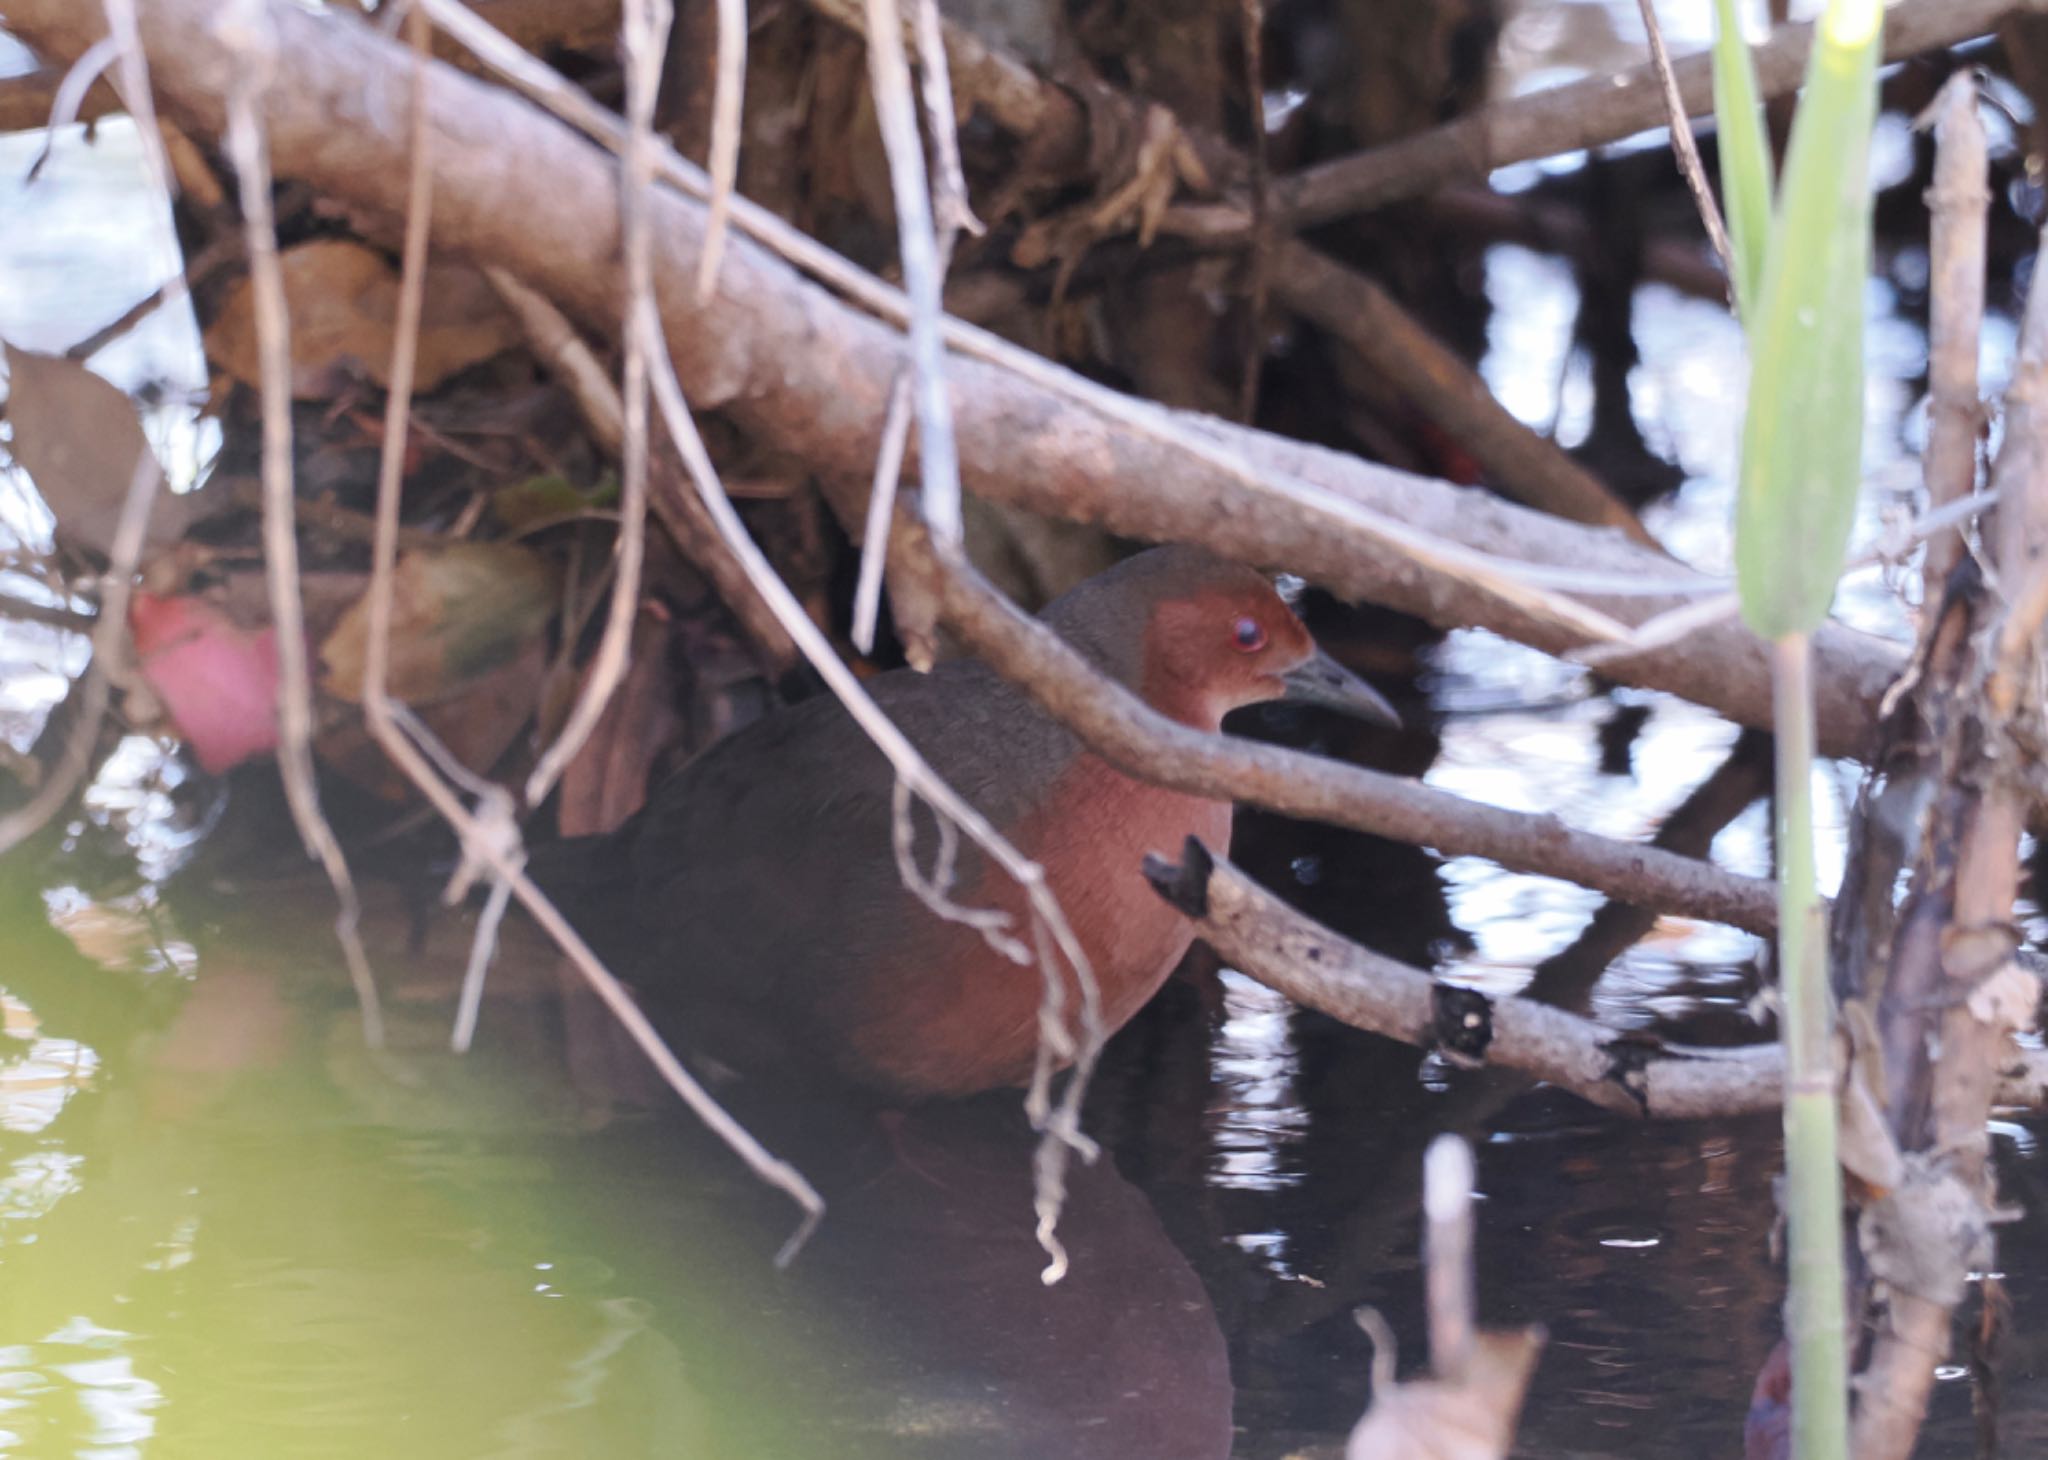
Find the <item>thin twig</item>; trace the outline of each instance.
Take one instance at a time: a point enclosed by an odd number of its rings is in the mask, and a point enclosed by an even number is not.
[[[335,927],[358,999],[365,1041],[374,1049],[383,1044],[383,1026],[378,993],[358,931],[359,902],[346,858],[320,807],[311,751],[312,729],[311,694],[294,516],[288,310],[272,213],[269,160],[259,102],[273,75],[275,38],[263,0],[233,0],[216,23],[216,35],[239,62],[226,94],[226,142],[240,192],[261,365],[263,532],[266,577],[278,659],[279,768],[292,816],[309,854],[320,859],[340,905]]]
[[[118,56],[119,42],[110,34],[93,43],[67,69],[53,97],[43,143],[25,175],[28,182],[36,181],[52,153],[57,135],[75,120],[86,94]]]
[[[890,169],[905,293],[909,306],[908,336],[919,447],[921,508],[937,542],[945,547],[958,546],[963,531],[958,462],[951,403],[946,382],[941,263],[934,227],[925,163],[895,0],[865,0],[868,28],[868,61],[879,126]]]
[[[971,210],[960,157],[943,28],[936,0],[912,0],[922,82],[920,95],[934,148],[934,186],[935,247],[941,292],[958,233],[964,230],[979,236],[985,229]],[[900,374],[892,391],[871,485],[853,613],[852,640],[862,654],[872,654],[886,560],[887,525],[893,515],[911,423],[912,378]]]
[[[717,0],[716,70],[708,169],[710,184],[705,239],[697,277],[697,297],[701,303],[713,294],[726,244],[729,210],[735,190],[742,129],[748,34],[747,0]],[[627,4],[629,69],[634,64],[632,32],[634,5]],[[671,17],[668,4],[663,2],[658,23],[664,44]],[[658,51],[652,61],[658,78],[660,56]],[[638,146],[646,147],[644,135]],[[635,173],[644,182],[645,173]]]
[[[862,538],[859,574],[854,598],[851,636],[853,644],[864,655],[873,654],[889,535],[911,420],[911,386],[908,377],[900,374],[891,392],[868,501]]]
[[[526,783],[527,805],[538,806],[591,735],[628,666],[633,622],[638,606],[644,560],[649,467],[647,372],[644,340],[628,326],[623,332],[621,519],[615,549],[615,574],[605,625],[579,695],[562,730],[540,758]],[[620,203],[628,301],[652,290],[650,207],[653,117],[672,14],[670,0],[626,0],[624,15],[628,125]]]
[[[938,0],[912,0],[915,34],[921,78],[920,97],[933,147],[933,192],[935,228],[941,285],[960,231],[980,237],[985,227],[972,211],[966,185],[958,140],[954,98]]]
[[[463,841],[460,864],[444,890],[443,904],[454,908],[466,899],[479,879],[489,876],[491,889],[472,940],[449,1046],[454,1053],[466,1055],[473,1043],[489,968],[498,947],[498,932],[509,903],[512,881],[493,870],[494,860],[523,868],[525,856],[515,800],[508,790],[469,771],[404,703],[391,701],[391,717],[448,782],[476,800],[477,841]],[[482,847],[488,847],[496,856],[487,856]],[[425,53],[424,34],[418,42]]]
[[[896,0],[866,0],[869,70],[880,127],[889,160],[905,286],[913,397],[920,455],[920,505],[936,552],[951,556],[961,552],[963,526],[957,450],[945,372],[943,273],[951,248],[951,220],[943,238],[934,233],[923,150],[918,138]],[[1026,861],[985,823],[986,837],[957,813],[966,806],[918,760],[920,775],[912,775],[895,752],[889,754],[901,780],[942,814],[954,817],[1022,883],[1031,901],[1034,938],[1045,989],[1041,1010],[1041,1036],[1026,1108],[1046,1134],[1035,1159],[1038,1237],[1050,1260],[1042,1276],[1048,1284],[1060,1281],[1068,1264],[1055,1232],[1064,1197],[1064,1166],[1071,1150],[1092,1158],[1095,1148],[1079,1130],[1079,1104],[1104,1038],[1097,981],[1037,865]],[[940,132],[941,175],[958,169],[957,145],[951,141],[951,102],[935,6],[920,4],[920,34],[926,47],[927,109]],[[1081,993],[1082,1038],[1075,1050],[1066,1031],[1062,974],[1050,952],[1058,945],[1073,967]],[[1052,1069],[1072,1048],[1073,1068],[1057,1105],[1049,1098]],[[964,184],[942,184],[942,211],[951,188],[965,213]],[[898,820],[908,822],[907,802],[899,797]],[[892,452],[886,434],[878,474]],[[929,898],[926,905],[942,913],[948,904]],[[982,935],[1004,952],[986,928]],[[879,554],[881,533],[869,551]]]
[[[430,212],[432,171],[427,153],[425,66],[415,59],[414,153],[408,192],[408,231],[387,428],[380,465],[363,699],[366,723],[375,739],[456,831],[464,852],[506,886],[564,952],[665,1081],[693,1111],[763,1181],[787,1193],[805,1216],[776,1257],[778,1267],[791,1261],[824,1216],[823,1201],[798,1170],[773,1155],[723,1109],[678,1060],[631,997],[525,872],[517,835],[504,836],[504,817],[495,827],[472,815],[402,728],[402,722],[417,723],[388,693],[388,672],[404,448],[412,368]],[[416,5],[412,16],[424,19],[425,11]]]
[[[433,203],[426,87],[431,53],[431,25],[417,7],[406,12],[405,23],[414,58],[409,125],[411,156],[399,295],[393,323],[394,346],[389,374],[379,464],[379,498],[400,498],[416,368]],[[505,859],[523,866],[523,856],[511,794],[468,771],[401,705],[393,705],[393,717],[405,723],[413,739],[436,761],[442,774],[478,799],[478,823],[496,834],[496,843]],[[450,1044],[456,1053],[467,1053],[473,1039],[486,977],[511,889],[508,878],[493,873],[491,891],[473,936]],[[394,605],[393,579],[372,583],[371,625],[365,663],[365,681],[375,678],[382,699],[388,691],[390,629]],[[461,899],[480,870],[478,855],[465,840],[460,868],[449,884],[446,900],[452,905]],[[377,518],[374,547],[382,543],[382,517]]]
[[[1731,289],[1736,278],[1732,245],[1718,204],[1707,179],[1688,115],[1652,0],[1637,0],[1647,35],[1652,63],[1664,101],[1671,144],[1678,165]]]
[[[111,322],[71,345],[64,352],[64,357],[82,363],[160,309],[175,302],[206,283],[241,256],[241,241],[232,231],[218,234],[179,270]]]

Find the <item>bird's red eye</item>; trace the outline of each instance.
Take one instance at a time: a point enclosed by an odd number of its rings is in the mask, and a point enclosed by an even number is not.
[[[1241,617],[1235,621],[1232,631],[1233,642],[1240,651],[1251,653],[1263,648],[1267,642],[1267,632],[1255,618]]]

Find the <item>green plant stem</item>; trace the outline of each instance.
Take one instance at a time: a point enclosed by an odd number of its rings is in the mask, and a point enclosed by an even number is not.
[[[1787,1331],[1792,1351],[1793,1453],[1797,1460],[1839,1460],[1847,1455],[1847,1377],[1842,1240],[1842,1187],[1838,1159],[1832,1004],[1826,968],[1823,916],[1816,888],[1811,786],[1815,751],[1810,637],[1802,633],[1774,639],[1772,656],[1776,747],[1776,830],[1780,909],[1779,964],[1786,1085],[1783,1115],[1787,1165],[1788,1273]]]

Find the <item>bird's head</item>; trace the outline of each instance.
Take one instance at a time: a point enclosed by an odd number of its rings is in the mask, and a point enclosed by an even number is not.
[[[1170,546],[1144,552],[1077,588],[1047,608],[1046,619],[1101,666],[1163,714],[1201,729],[1215,729],[1230,710],[1276,699],[1318,704],[1376,723],[1398,726],[1399,718],[1382,696],[1321,649],[1269,579],[1254,570],[1193,547]]]

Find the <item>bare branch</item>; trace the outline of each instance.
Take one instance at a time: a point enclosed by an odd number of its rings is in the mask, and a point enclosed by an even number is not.
[[[898,246],[910,310],[909,345],[919,446],[921,509],[941,545],[958,544],[962,531],[959,467],[941,327],[944,266],[933,225],[928,184],[896,0],[865,0],[869,39],[867,54],[879,125],[888,158],[897,220]]]
[[[1602,75],[1507,101],[1387,145],[1315,166],[1282,180],[1276,190],[1279,209],[1298,228],[1428,193],[1448,181],[1483,177],[1501,167],[1611,143],[1665,124],[1667,108],[1654,66],[1645,66],[1615,75]],[[1886,8],[1883,45],[1885,60],[1898,60],[1986,34],[2014,7],[2014,0],[1903,0]],[[1812,42],[1813,24],[1785,25],[1753,51],[1760,92],[1765,99],[1792,93],[1801,83]],[[1711,112],[1711,57],[1701,52],[1678,59],[1673,68],[1684,112],[1695,117]]]
[[[1212,859],[1212,866],[1148,864],[1148,875],[1172,888],[1175,902],[1195,914],[1199,933],[1227,963],[1296,1000],[1355,1027],[1428,1048],[1438,1043],[1437,982],[1427,974],[1367,950],[1292,910],[1227,861]],[[1491,1036],[1483,1058],[1550,1082],[1610,1111],[1633,1117],[1684,1118],[1776,1108],[1782,1083],[1782,1056],[1775,1046],[1643,1053],[1627,1036],[1552,1007],[1510,996],[1485,999]]]
[[[1150,858],[1146,872],[1172,901],[1195,917],[1200,935],[1228,964],[1291,998],[1344,1023],[1424,1048],[1435,1047],[1444,1032],[1438,1010],[1439,983],[1428,974],[1372,952],[1303,916],[1225,860],[1188,850],[1181,865]],[[1509,996],[1482,999],[1491,1036],[1484,1049],[1484,1063],[1517,1070],[1562,1088],[1611,1112],[1634,1118],[1689,1119],[1777,1108],[1783,1084],[1782,1050],[1774,1044],[1708,1049],[1643,1045],[1639,1037],[1531,1000]],[[1990,1067],[2002,1099],[2012,1103],[2038,1099],[2048,1072],[2048,1056],[2008,1044]]]
[[[892,390],[870,490],[861,540],[861,559],[853,607],[851,639],[862,654],[873,653],[891,522],[893,518],[904,454],[907,446],[911,412],[910,382],[900,376]]]
[[[1651,54],[1651,66],[1656,75],[1666,111],[1667,125],[1675,158],[1727,281],[1735,277],[1732,245],[1715,196],[1707,180],[1697,144],[1672,65],[1653,0],[1637,0]]]
[[[741,138],[747,54],[748,19],[745,0],[717,0],[717,34],[716,71],[709,162],[710,189],[705,241],[697,276],[697,296],[700,302],[708,298],[715,287],[725,247],[728,215],[736,183]],[[661,8],[660,30],[665,37],[671,18],[666,3]],[[658,74],[659,54],[653,60]],[[629,0],[627,15],[634,14]]]

